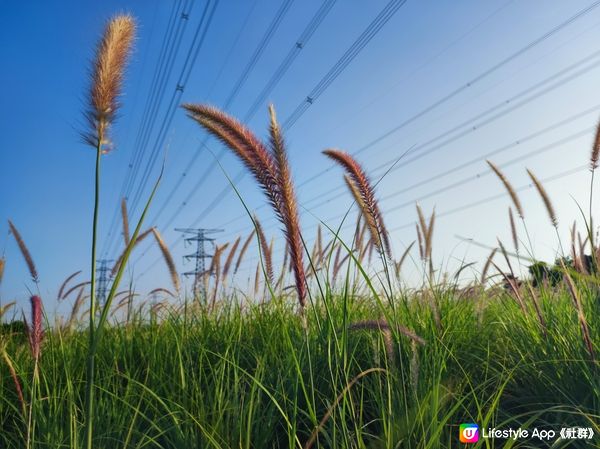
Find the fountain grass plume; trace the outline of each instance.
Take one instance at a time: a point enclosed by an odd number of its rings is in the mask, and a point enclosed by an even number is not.
[[[11,220],[8,220],[10,231],[14,238],[25,261],[33,281],[37,284],[39,281],[38,273],[35,264],[31,255],[21,235],[17,229],[14,225]]]
[[[57,296],[57,301],[59,301],[62,299],[64,290],[69,282],[82,272],[81,270],[80,270],[73,273],[66,278],[61,285],[58,291]]]
[[[175,294],[169,290],[163,287],[159,287],[150,291],[148,294],[151,295],[159,293],[164,293],[172,297],[175,297]]]
[[[249,234],[247,238],[241,248],[236,262],[234,270],[234,274],[236,274],[237,273],[242,262],[245,254],[246,253],[254,235],[255,231],[256,230],[252,230]]]
[[[88,96],[88,106],[85,112],[88,129],[83,134],[84,141],[94,148],[101,148],[105,153],[108,143],[108,133],[110,126],[114,121],[118,110],[120,106],[119,101],[127,60],[132,48],[135,36],[136,26],[134,19],[128,15],[118,15],[110,20],[97,47],[90,77],[91,81]]]
[[[347,182],[350,181],[354,186],[361,200],[358,204],[362,211],[370,230],[372,240],[382,255],[386,255],[391,258],[391,246],[388,233],[383,220],[373,186],[362,166],[349,154],[343,151],[335,149],[327,149],[323,153],[330,158],[343,167],[348,177]],[[350,188],[353,195],[355,195],[354,189]]]
[[[487,274],[492,263],[493,263],[493,259],[498,250],[498,248],[494,248],[489,255],[484,265],[481,276],[481,283],[483,284],[486,282],[487,278]]]
[[[508,180],[504,174],[495,164],[488,160],[486,160],[487,163],[503,184],[512,201],[519,216],[522,220],[524,218],[524,214],[522,206],[520,201],[513,186]]]
[[[511,234],[515,250],[518,254],[519,250],[519,245],[518,238],[513,212],[511,207],[510,206],[508,210],[509,214],[509,219]]]
[[[33,358],[37,362],[41,353],[41,346],[44,334],[42,326],[42,300],[38,295],[34,295],[30,298],[31,306],[31,323],[26,322],[27,324],[27,334],[31,352]]]
[[[111,271],[111,277],[115,275],[119,269],[128,250],[129,243],[123,251],[119,256],[113,267]],[[139,234],[133,244],[134,249],[138,245],[147,237],[153,232],[153,228],[150,228]]]
[[[128,215],[126,199],[122,197],[121,206],[121,211],[123,231],[123,237],[125,246],[129,245],[130,237],[129,222]]]
[[[303,247],[299,222],[298,208],[285,149],[283,137],[272,106],[269,108],[270,114],[270,148],[262,142],[244,125],[236,119],[213,107],[205,105],[184,104],[183,108],[187,111],[189,116],[211,134],[219,139],[237,155],[252,174],[260,185],[279,220],[284,225],[284,233],[291,256],[295,277],[299,303],[304,308],[306,293],[306,281],[303,263]]]
[[[241,240],[241,236],[238,236],[236,240],[234,242],[226,260],[224,266],[222,276],[223,274],[223,280],[225,281],[228,275],[232,265],[234,257],[236,253],[238,247]]]
[[[404,252],[398,261],[395,265],[395,269],[396,277],[399,278],[400,276],[401,269],[412,248],[416,242],[414,241],[410,243],[410,244],[405,250]]]
[[[279,191],[277,185],[277,169],[275,161],[265,145],[244,125],[239,121],[214,107],[206,105],[184,104],[183,108],[188,112],[188,116],[197,122],[211,134],[219,139],[237,155],[257,180],[272,206],[278,214],[281,207]]]
[[[265,235],[263,229],[262,225],[255,215],[254,220],[257,236],[264,260],[265,268],[268,283],[273,283],[274,275],[271,251]]]
[[[78,289],[85,286],[90,284],[92,282],[88,281],[84,281],[75,285],[68,290],[61,296],[61,300],[63,300],[67,298],[72,293]]]
[[[277,182],[281,201],[280,219],[285,227],[285,236],[295,279],[295,283],[298,296],[301,307],[305,307],[306,297],[306,278],[303,260],[303,247],[297,203],[284,141],[282,133],[278,123],[273,105],[269,105],[270,123],[270,143],[271,151],[274,156],[278,170]]]
[[[179,278],[173,258],[167,246],[158,230],[152,226],[151,231],[159,247],[164,260],[167,267],[174,287],[177,293],[180,291],[180,285]]]
[[[352,323],[348,326],[348,330],[357,330],[361,329],[376,330],[391,330],[390,325],[384,320],[363,320]],[[426,340],[418,335],[410,329],[402,325],[398,324],[395,328],[400,334],[406,336],[411,340],[421,345],[426,345]]]
[[[545,189],[539,179],[535,176],[531,170],[527,169],[527,172],[529,176],[541,197],[550,219],[552,226],[557,227],[558,223],[557,216],[552,203]]]

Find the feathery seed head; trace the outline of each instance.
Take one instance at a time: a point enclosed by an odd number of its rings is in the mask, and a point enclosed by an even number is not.
[[[346,181],[362,212],[371,234],[372,241],[377,247],[382,256],[386,255],[391,258],[391,246],[388,233],[383,220],[375,194],[374,189],[364,170],[358,162],[349,154],[343,151],[335,149],[328,149],[322,152],[331,159],[343,167],[348,176]]]
[[[35,295],[30,298],[31,304],[31,324],[27,326],[27,331],[32,355],[35,360],[38,360],[41,352],[41,344],[43,339],[42,318],[42,301],[40,297]]]
[[[128,15],[118,15],[109,21],[102,37],[98,44],[91,72],[91,86],[89,91],[88,106],[85,114],[88,125],[88,129],[83,135],[85,141],[96,149],[100,145],[102,152],[107,152],[109,126],[114,122],[119,105],[118,99],[121,91],[126,63],[134,41],[136,26],[134,19]]]
[[[527,168],[527,172],[539,193],[541,197],[546,209],[550,219],[552,226],[557,227],[558,223],[557,217],[552,203],[545,189],[542,184],[536,176]]]
[[[590,167],[592,171],[596,169],[598,165],[600,157],[600,121],[599,121],[596,128],[596,131],[592,148],[590,160]]]
[[[17,229],[12,222],[8,220],[10,232],[11,232],[14,238],[27,265],[28,269],[33,281],[37,283],[39,279],[37,270],[35,264],[31,255],[22,237]]]
[[[520,218],[523,219],[524,217],[523,209],[521,205],[520,201],[513,187],[506,177],[495,164],[488,160],[486,160],[487,163],[501,181],[505,187],[508,193],[511,198],[517,212]]]
[[[154,226],[151,230],[159,247],[166,265],[169,271],[173,285],[176,291],[179,292],[180,288],[179,278],[174,261],[167,246],[158,230]]]

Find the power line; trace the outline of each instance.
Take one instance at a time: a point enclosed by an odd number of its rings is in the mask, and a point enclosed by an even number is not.
[[[129,174],[131,173],[138,160],[141,156],[140,151],[137,151],[143,135],[147,129],[149,112],[158,96],[158,81],[166,66],[167,50],[169,47],[173,52],[174,48],[171,44],[171,40],[175,29],[175,23],[181,0],[173,3],[170,17],[168,22],[167,29],[163,38],[159,56],[155,68],[142,118],[141,123],[133,148],[128,170]],[[118,208],[115,209],[109,229],[108,237],[111,238],[113,230],[115,230],[118,222]],[[129,183],[130,175],[128,175],[124,178],[120,193],[119,198],[125,197]],[[109,246],[108,242],[105,246],[105,255],[109,250]],[[177,27],[181,27],[181,22],[179,22]]]
[[[284,121],[283,127],[288,130],[320,96],[337,78],[363,49],[407,0],[391,0],[361,34],[323,78],[316,85],[307,96],[296,108],[288,118]]]
[[[520,145],[532,138],[553,130],[587,114],[600,110],[599,104],[531,135],[518,139],[512,143],[493,150],[441,173],[436,174],[420,182],[404,188],[381,198],[380,201],[392,199],[418,186],[430,183],[475,163],[480,163],[488,158]],[[590,126],[521,155],[499,165],[502,169],[532,157],[540,155],[557,148],[563,145],[594,133],[596,126]],[[463,178],[422,195],[410,199],[402,203],[389,208],[384,208],[387,214],[413,205],[417,202],[433,197],[482,178],[490,174],[489,169]],[[328,218],[322,221],[330,222],[343,217],[347,214],[344,212]],[[225,238],[244,232],[246,228],[227,234]],[[317,227],[318,223],[303,228],[304,231]],[[272,229],[275,225],[270,226],[264,226],[264,230]],[[302,206],[307,212],[312,213],[308,208]]]
[[[439,134],[428,141],[418,145],[411,149],[411,154],[418,150],[423,150],[407,160],[398,163],[397,157],[380,164],[371,170],[372,174],[376,176],[395,164],[389,171],[394,172],[426,156],[444,148],[449,144],[479,130],[485,126],[559,87],[600,66],[600,59],[578,71],[568,74],[573,70],[600,56],[600,51],[596,51],[573,64],[511,97],[498,103],[482,112]],[[340,185],[328,190],[335,195],[325,198],[321,195],[304,202],[305,207],[318,199],[318,203],[312,207],[319,207],[345,195],[345,185]],[[547,84],[559,78],[564,75],[568,75],[547,87]],[[429,145],[436,142],[445,137],[449,137],[433,146]],[[545,88],[536,92],[541,87]],[[269,221],[274,220],[270,216]],[[536,93],[528,96],[532,92]],[[590,111],[586,110],[584,114]],[[485,120],[477,121],[483,118]]]
[[[319,82],[315,87],[312,92],[317,94],[315,98],[321,95],[352,61],[381,28],[387,23],[399,8],[404,4],[406,0],[391,0],[383,9],[354,42],[350,47]],[[230,190],[230,186],[227,186],[216,196],[215,201],[204,209],[192,226],[196,226],[203,217],[215,208]],[[204,175],[199,177],[199,181],[186,198],[183,204],[184,206],[199,188],[206,178],[208,173],[204,173]],[[165,227],[169,226],[180,212],[182,208],[181,206],[170,219]],[[246,171],[242,169],[234,178],[240,180],[246,176]],[[216,158],[217,161],[227,149],[223,148]],[[210,166],[213,167],[216,165],[216,161]],[[301,114],[305,113],[306,109]]]
[[[234,100],[247,79],[249,74],[254,68],[260,57],[273,37],[283,18],[291,5],[291,1],[287,0],[279,9],[258,44],[253,54],[227,98],[224,105],[224,109],[228,108]],[[160,217],[165,210],[171,203],[174,196],[181,186],[185,177],[199,158],[205,148],[208,148],[206,144],[209,138],[207,134],[195,152],[182,173],[177,182],[165,199],[154,218],[154,222]],[[163,229],[168,227],[185,206],[191,197],[200,187],[208,177],[211,171],[215,169],[217,162],[226,151],[223,147],[217,155],[215,160],[209,164],[191,191],[181,203],[175,213],[167,222]],[[330,6],[325,8],[321,7],[309,24],[309,28],[316,23],[320,23],[336,1],[329,0],[323,3]],[[275,87],[278,82],[285,73],[297,55],[297,52],[291,61],[285,60],[276,71],[281,73],[279,79],[271,79],[268,84],[272,83],[271,89]],[[246,121],[250,119],[256,111],[250,108],[244,119]],[[313,33],[307,33],[307,40]],[[288,64],[287,68],[282,68],[284,64]]]
[[[472,87],[508,63],[530,50],[578,19],[584,16],[600,5],[600,1],[597,1],[589,6],[579,11],[541,36],[535,39],[506,58],[495,64],[477,75],[464,84],[460,86],[415,114],[411,116],[373,140],[354,151],[350,153],[356,155],[374,147],[376,144],[444,104],[462,92]],[[306,179],[298,183],[297,187],[300,188],[310,183],[332,170],[335,165],[330,165],[329,167]],[[225,226],[233,222],[244,218],[246,214],[241,214],[222,225]],[[379,169],[390,164],[395,159],[377,167]],[[597,56],[597,52],[589,57],[593,57]],[[311,200],[321,199],[318,197]],[[258,207],[261,208],[265,207],[265,205]]]
[[[173,92],[169,106],[153,148],[151,156],[146,165],[142,179],[138,186],[133,202],[132,210],[135,210],[147,181],[154,166],[161,147],[164,142],[168,130],[171,124],[180,99],[186,86],[193,67],[196,61],[218,4],[218,0],[213,1],[211,9],[211,0],[209,0],[204,9],[188,52],[180,75]]]
[[[533,40],[523,47],[482,72],[467,82],[408,118],[384,133],[376,139],[364,146],[356,150],[353,154],[359,154],[420,118],[432,111],[481,81],[496,71],[546,40],[569,25],[590,12],[600,5],[600,1],[596,1],[559,24],[541,36]],[[327,169],[322,171],[302,182],[299,186],[304,185],[316,179],[329,171]]]
[[[409,120],[413,121],[434,109],[469,87],[475,82],[478,82],[511,61],[528,51],[573,22],[597,7],[600,2],[595,2],[590,6],[580,11],[541,36],[526,45],[519,50],[480,74],[468,83],[451,93],[411,118]],[[401,127],[405,126],[409,123],[405,121],[384,134],[380,140],[382,140],[398,130]],[[311,180],[307,180],[299,185],[305,184]],[[217,198],[223,198],[220,194]],[[364,148],[357,150],[364,151]],[[293,124],[295,120],[290,121]],[[225,191],[229,191],[228,187]],[[206,214],[205,210],[202,214]]]

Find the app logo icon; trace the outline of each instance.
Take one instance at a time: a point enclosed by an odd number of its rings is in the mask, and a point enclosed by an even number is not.
[[[460,442],[465,443],[474,443],[478,442],[479,438],[479,432],[478,425],[470,423],[468,424],[460,424],[459,429],[459,434]]]

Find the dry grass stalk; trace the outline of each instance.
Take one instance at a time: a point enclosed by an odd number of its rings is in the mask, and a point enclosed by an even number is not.
[[[522,220],[524,217],[524,213],[519,199],[514,188],[513,187],[506,177],[495,164],[488,160],[486,161],[490,167],[501,181],[505,187],[512,200],[518,215]]]
[[[513,275],[508,275],[503,271],[494,263],[492,261],[492,264],[495,268],[501,275],[504,278],[505,282],[509,287],[513,293],[515,298],[521,309],[525,316],[527,313],[527,309],[526,311],[525,303],[523,299],[518,285]]]
[[[577,289],[563,261],[561,259],[561,265],[564,272],[564,278],[567,284],[575,308],[577,312],[580,325],[585,346],[593,362],[596,363],[595,355],[589,329]]]
[[[235,255],[241,239],[240,235],[234,242],[226,260],[224,266],[222,274],[224,283],[226,280],[229,272],[232,265],[233,261]]]
[[[401,269],[403,264],[410,252],[415,243],[415,241],[413,241],[405,250],[398,262],[395,265],[395,273],[397,278],[401,277],[400,276]]]
[[[481,283],[484,285],[487,279],[487,274],[491,265],[498,248],[494,248],[491,252],[486,261],[483,268],[481,276]]]
[[[509,212],[509,219],[512,238],[514,247],[516,252],[518,253],[519,249],[519,245],[517,232],[514,219],[513,212],[511,207],[510,206],[508,210]]]
[[[12,234],[27,265],[28,269],[33,281],[37,284],[39,282],[38,273],[35,264],[27,247],[21,235],[12,222],[8,220],[9,227]]]
[[[254,295],[255,297],[258,293],[259,289],[260,269],[260,261],[257,265],[254,282]]]
[[[430,266],[432,262],[433,233],[435,222],[435,209],[434,209],[430,218],[426,236],[426,256],[430,262]]]
[[[428,225],[422,210],[421,208],[417,203],[416,207],[419,221],[418,223],[420,228],[421,244],[423,246],[422,255],[423,260],[431,260],[432,246],[432,239],[435,220],[435,210],[433,211]]]
[[[167,246],[158,230],[154,227],[152,227],[151,230],[158,245],[166,265],[169,271],[170,276],[174,287],[177,292],[181,291],[180,290],[180,285],[179,278],[173,258]]]
[[[266,274],[268,283],[273,283],[274,276],[272,259],[272,255],[265,235],[261,223],[255,215],[254,220],[258,238],[264,261]]]
[[[165,288],[160,287],[154,289],[147,294],[152,295],[160,293],[164,293],[172,297],[175,297],[175,294],[169,290]]]
[[[282,286],[285,278],[286,270],[287,265],[288,267],[289,255],[289,251],[284,251],[284,257],[283,259],[281,272],[275,286],[278,290]]]
[[[90,284],[92,282],[88,281],[84,281],[75,285],[68,290],[62,295],[61,300],[62,300],[66,299],[69,295],[78,289],[85,286]]]
[[[251,242],[255,232],[255,230],[252,230],[248,236],[241,249],[234,269],[234,274],[238,272],[240,266],[244,256],[248,249],[249,245]]]
[[[342,245],[338,244],[335,253],[333,267],[334,267],[334,271],[335,273],[335,269],[339,264],[341,253]]]
[[[515,278],[515,274],[509,259],[508,254],[502,242],[498,239],[498,244],[501,251],[509,269],[510,273],[513,278]]]
[[[61,285],[58,291],[57,297],[57,301],[59,301],[62,299],[64,290],[65,289],[67,284],[75,277],[82,272],[81,271],[80,269],[79,271],[75,272],[67,277],[63,283]]]
[[[547,336],[547,328],[545,320],[542,313],[538,298],[536,293],[532,287],[530,282],[527,282],[527,286],[531,296],[533,305],[541,327],[543,333],[546,338]]]
[[[571,255],[573,262],[573,266],[575,270],[580,273],[586,273],[587,271],[584,266],[581,256],[583,256],[582,245],[581,236],[576,230],[576,222],[574,221],[572,226],[570,230],[571,240]],[[579,246],[580,250],[578,253],[576,244],[579,237]]]
[[[12,308],[16,305],[16,301],[12,301],[2,306],[0,306],[0,321],[4,315]]]
[[[77,297],[74,303],[68,320],[66,326],[66,328],[70,330],[73,326],[78,317],[79,311],[83,303],[86,298],[84,295],[85,288],[81,287]]]
[[[364,170],[358,162],[348,153],[334,149],[327,149],[323,153],[343,167],[347,175],[346,181],[350,187],[351,192],[357,203],[369,227],[371,235],[371,239],[383,256],[386,255],[391,258],[391,246],[388,233],[376,198],[374,189]]]
[[[220,260],[222,255],[229,245],[229,242],[224,244],[216,247],[211,263],[209,273],[214,275],[215,279],[211,303],[211,309],[215,310],[214,309],[216,303],[216,299],[219,288],[221,277],[221,264]]]
[[[425,248],[423,242],[423,237],[421,231],[421,230],[418,224],[416,224],[416,229],[418,240],[419,252],[421,260],[425,260]]]
[[[12,379],[19,402],[21,406],[21,412],[25,418],[26,412],[27,409],[22,390],[22,387],[19,379],[13,364],[11,360],[6,351],[6,349],[3,345],[0,351],[1,351],[2,357],[7,365],[9,370],[10,375]]]
[[[5,257],[1,257],[3,258],[0,258],[0,285],[2,282],[4,273],[6,262],[6,261]]]
[[[349,253],[339,260],[339,262],[334,265],[332,280],[333,284],[335,284],[335,282],[340,271],[344,264],[348,261],[350,257],[350,253]]]
[[[126,199],[122,197],[121,206],[121,211],[123,231],[123,235],[125,247],[129,246],[130,238],[129,222],[128,215]]]
[[[284,232],[290,253],[296,282],[296,289],[301,307],[305,306],[306,287],[303,260],[303,248],[301,236],[297,204],[281,131],[277,123],[273,107],[270,107],[271,124],[270,129],[270,150],[246,127],[238,121],[211,106],[187,104],[182,106],[188,111],[190,117],[196,121],[210,133],[217,137],[224,143],[239,157],[254,176],[263,189],[279,220],[284,226]]]
[[[111,271],[111,276],[114,276],[117,272],[118,271],[127,250],[127,246],[121,254],[117,260]],[[132,249],[134,248],[140,243],[149,235],[153,232],[153,228],[151,228],[139,234],[136,240]]]
[[[98,45],[91,73],[91,85],[88,97],[89,104],[85,112],[88,128],[83,134],[84,140],[90,145],[95,148],[108,144],[107,136],[110,125],[114,122],[119,106],[118,100],[122,85],[126,63],[131,50],[135,35],[136,26],[133,18],[128,15],[119,15],[110,20],[106,27],[102,38]]]
[[[350,330],[368,329],[371,330],[389,330],[391,329],[388,323],[384,320],[363,320],[350,324],[348,328]],[[406,327],[402,325],[397,325],[396,330],[401,334],[405,336],[419,344],[424,345],[426,344],[426,340],[419,336],[413,331]]]
[[[333,412],[334,408],[338,405],[341,400],[358,380],[367,375],[374,372],[385,372],[385,370],[381,368],[370,368],[360,373],[351,380],[333,402],[319,423],[319,424],[314,430],[305,444],[303,449],[311,449],[317,439],[318,435],[324,427],[326,423],[329,419]]]
[[[527,170],[528,174],[534,184],[540,195],[544,204],[550,219],[552,226],[557,227],[558,223],[557,217],[552,203],[545,189],[541,183],[535,175],[528,169]]]

